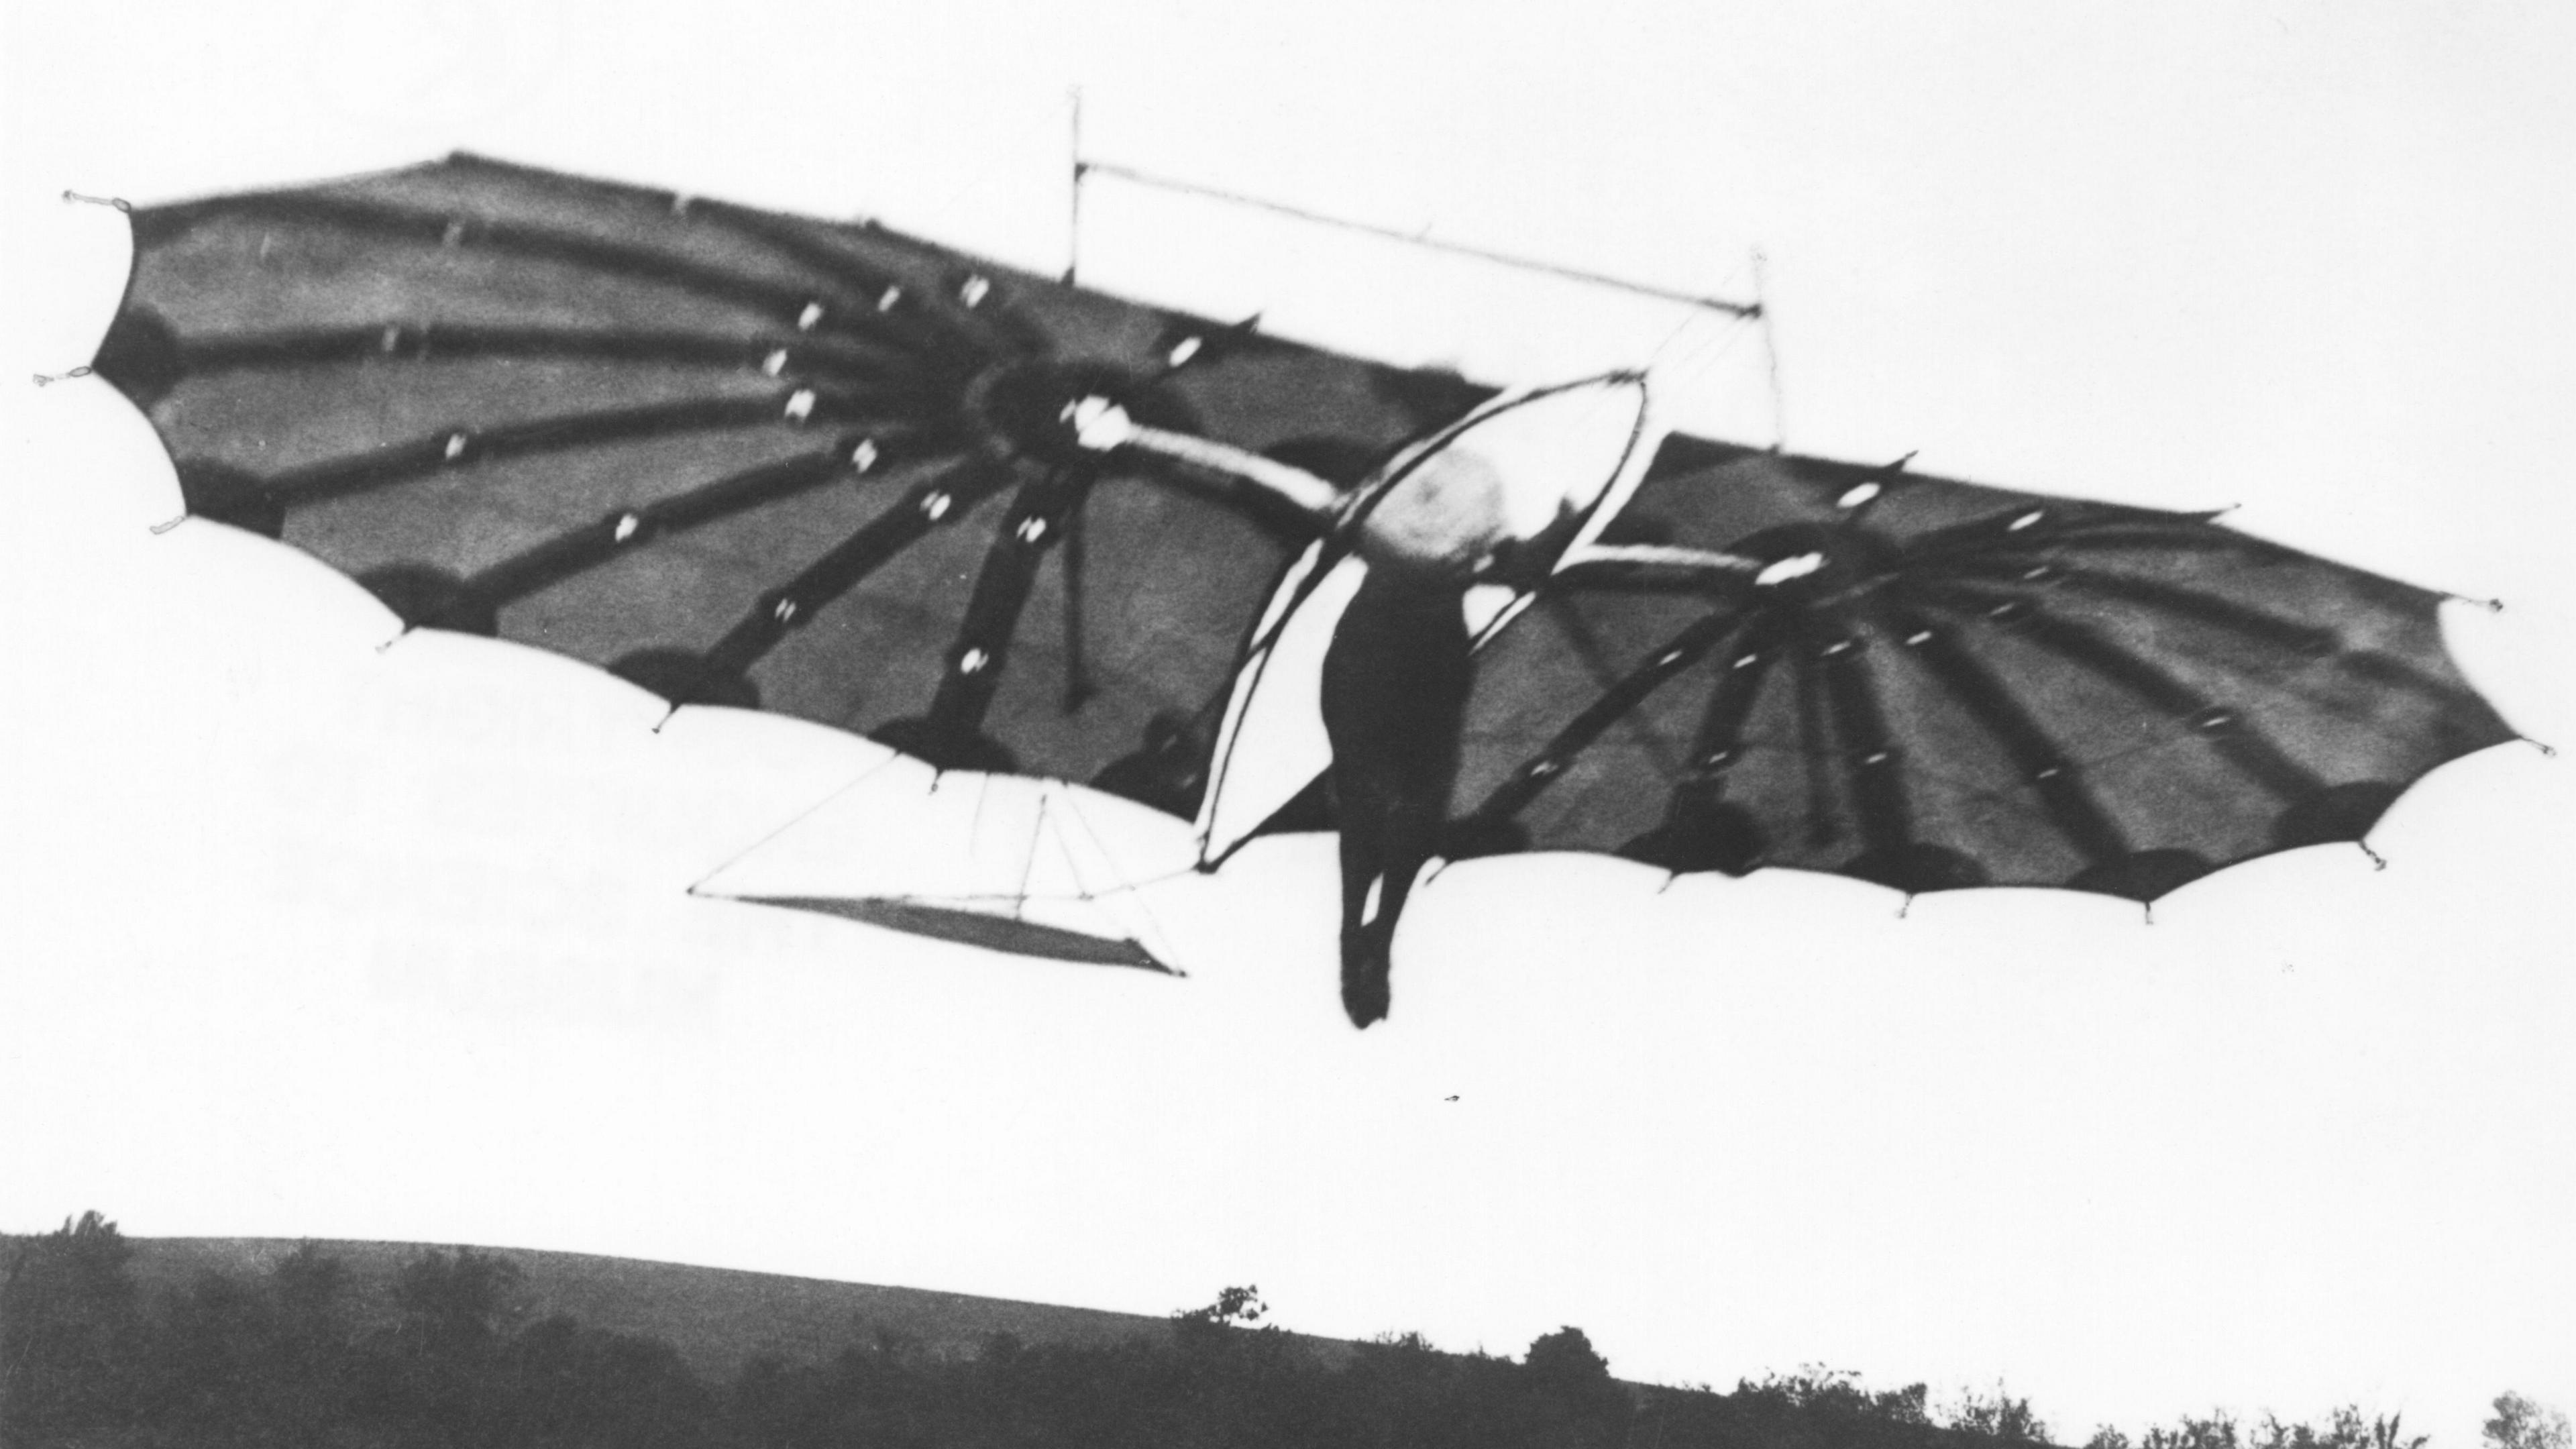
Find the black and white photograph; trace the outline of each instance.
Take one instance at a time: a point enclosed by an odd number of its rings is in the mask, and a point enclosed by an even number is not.
[[[2576,13],[2533,3],[1841,4],[884,4],[253,0],[0,11],[8,707],[0,713],[0,1439],[12,1445],[1444,1445],[2568,1449],[2576,1393],[2576,954],[2568,947],[2576,705]]]

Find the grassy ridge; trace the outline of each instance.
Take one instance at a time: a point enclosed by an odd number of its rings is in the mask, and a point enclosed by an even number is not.
[[[282,1443],[356,1449],[773,1448],[896,1444],[926,1449],[1037,1449],[1063,1443],[1335,1449],[1357,1443],[1443,1449],[1602,1449],[1650,1442],[1668,1449],[2046,1449],[2052,1435],[2026,1402],[1997,1391],[1936,1409],[1924,1384],[1873,1390],[1848,1373],[1813,1367],[1720,1391],[1621,1384],[1578,1328],[1541,1335],[1520,1359],[1439,1352],[1413,1335],[1353,1344],[1272,1329],[1255,1289],[1229,1286],[1213,1304],[1165,1318],[582,1254],[396,1243],[126,1238],[97,1212],[50,1235],[0,1239],[0,1440],[104,1449],[273,1449]],[[2428,1449],[2395,1418],[2344,1407],[2319,1426],[2211,1415],[2129,1436],[2101,1427],[2085,1449]],[[2572,1449],[2564,1416],[2506,1394],[2485,1431],[2490,1449]]]
[[[510,1306],[523,1322],[563,1313],[599,1329],[661,1339],[676,1349],[693,1370],[716,1380],[730,1379],[754,1354],[773,1352],[791,1361],[825,1362],[850,1344],[889,1335],[912,1341],[929,1353],[972,1353],[995,1333],[1010,1333],[1030,1344],[1088,1347],[1172,1332],[1168,1318],[959,1294],[564,1252],[476,1247],[475,1252],[513,1262],[524,1274]],[[130,1271],[146,1294],[182,1290],[209,1270],[257,1280],[297,1244],[282,1238],[134,1238]],[[348,1265],[354,1302],[392,1322],[390,1287],[402,1266],[437,1244],[333,1240],[316,1244]],[[1345,1341],[1290,1335],[1332,1363],[1351,1352]]]

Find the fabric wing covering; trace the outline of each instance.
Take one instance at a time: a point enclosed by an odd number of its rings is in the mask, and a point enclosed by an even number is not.
[[[172,451],[190,514],[277,537],[347,571],[410,625],[480,633],[579,657],[678,703],[773,710],[863,733],[940,768],[1074,782],[1186,819],[1197,813],[1235,665],[1273,586],[1322,525],[1258,490],[1072,444],[1061,411],[1071,396],[1111,396],[1140,422],[1275,456],[1349,488],[1403,443],[1458,420],[1494,394],[1451,373],[1393,367],[1083,290],[863,223],[803,219],[462,156],[337,183],[134,209],[135,273],[95,367],[146,411]],[[2424,770],[2510,735],[2443,653],[2433,596],[2184,517],[2052,499],[1675,437],[1599,541],[1728,551],[1787,561],[1761,582],[1574,561],[1483,646],[1455,810],[1454,851],[1607,850],[1676,869],[1819,868],[1913,890],[1984,884],[2064,885],[2145,899],[2234,859],[2360,833]],[[935,889],[861,917],[941,935]],[[959,936],[1069,959],[1126,959],[1120,950],[1061,949],[968,923]]]
[[[1977,886],[2060,886],[2147,901],[2225,865],[2287,848],[2361,838],[2408,785],[2445,761],[2515,737],[2448,658],[2436,613],[2444,597],[2234,532],[2202,516],[2075,501],[1676,437],[1601,542],[1722,551],[1746,557],[1760,572],[1675,571],[1613,560],[1570,564],[1482,648],[1453,813],[1453,854],[1565,849],[1610,852],[1680,871],[1743,873],[1764,865],[1837,872],[1912,893]]]
[[[866,224],[806,220],[462,157],[337,183],[134,210],[136,273],[96,366],[147,411],[172,450],[191,513],[281,537],[357,577],[409,623],[494,635],[587,659],[677,701],[769,708],[873,735],[935,762],[1103,784],[1184,814],[1246,627],[1314,523],[1256,493],[1051,446],[1053,387],[1121,394],[1139,418],[1353,478],[1396,444],[1465,413],[1488,394],[1449,375],[1386,367],[1046,281]]]
[[[1284,563],[1318,534],[1315,520],[1254,491],[1069,448],[1055,411],[1071,393],[1112,395],[1141,421],[1268,453],[1348,483],[1402,442],[1456,419],[1491,394],[1450,374],[1389,367],[1267,337],[1255,329],[1090,293],[865,224],[803,219],[462,156],[327,184],[134,209],[135,272],[95,367],[147,412],[173,454],[190,514],[281,538],[353,575],[408,624],[488,635],[577,656],[677,702],[769,709],[865,733],[939,765],[1084,782],[1185,818],[1194,812],[1241,640]]]

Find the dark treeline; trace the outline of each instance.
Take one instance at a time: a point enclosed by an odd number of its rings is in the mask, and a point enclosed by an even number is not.
[[[755,1356],[728,1383],[709,1382],[662,1340],[601,1330],[560,1315],[525,1322],[513,1308],[520,1270],[507,1259],[468,1250],[424,1251],[401,1268],[387,1294],[358,1293],[344,1264],[308,1243],[252,1279],[212,1272],[147,1302],[128,1270],[132,1247],[96,1213],[9,1250],[0,1292],[0,1439],[13,1446],[490,1446],[798,1446],[1403,1446],[1508,1449],[1512,1446],[1780,1446],[1786,1449],[1981,1449],[2048,1439],[2024,1400],[1974,1398],[1936,1423],[1924,1387],[1870,1392],[1846,1374],[1816,1372],[1740,1385],[1734,1393],[1619,1383],[1579,1329],[1541,1336],[1520,1360],[1438,1351],[1411,1335],[1331,1354],[1267,1325],[1253,1290],[1229,1288],[1213,1305],[1176,1315],[1170,1330],[1104,1346],[1037,1345],[999,1334],[970,1354],[933,1352],[896,1337],[853,1345],[824,1365]],[[2354,1414],[2329,1429],[2248,1434],[2241,1449],[2417,1449]],[[2240,1449],[2232,1423],[2224,1436],[2148,1434],[2142,1449]]]
[[[1332,1354],[1268,1325],[1255,1292],[1236,1288],[1154,1332],[1109,1345],[1046,1345],[996,1335],[973,1354],[935,1353],[893,1336],[853,1345],[825,1365],[755,1356],[727,1384],[706,1381],[669,1344],[553,1316],[522,1323],[512,1311],[519,1270],[507,1259],[466,1249],[421,1252],[398,1272],[387,1295],[359,1294],[342,1263],[307,1243],[252,1280],[213,1272],[147,1303],[127,1270],[132,1247],[97,1213],[13,1249],[0,1310],[9,1445],[626,1446],[1373,1446],[1504,1449],[1510,1446],[1757,1445],[1953,1449],[1971,1436],[1932,1424],[1921,1389],[1872,1396],[1833,1374],[1774,1381],[1727,1395],[1621,1384],[1577,1328],[1541,1336],[1521,1360],[1440,1352],[1411,1335]],[[1979,1440],[2039,1437],[2024,1407]]]

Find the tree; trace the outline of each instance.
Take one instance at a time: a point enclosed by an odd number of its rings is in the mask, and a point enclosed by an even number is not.
[[[501,1371],[488,1375],[482,1386],[487,1418],[494,1421],[494,1437],[506,1442],[643,1446],[703,1443],[717,1400],[690,1371],[676,1349],[660,1340],[587,1327],[568,1315],[554,1314],[518,1332],[501,1352]]]
[[[1607,1360],[1596,1351],[1583,1330],[1569,1325],[1533,1340],[1522,1363],[1523,1389],[1530,1395],[1526,1421],[1531,1443],[1571,1446],[1616,1444],[1633,1410],[1627,1390],[1611,1377]]]
[[[1198,1308],[1182,1310],[1173,1315],[1174,1342],[1189,1353],[1198,1354],[1244,1350],[1251,1347],[1275,1348],[1287,1337],[1277,1325],[1262,1322],[1268,1310],[1255,1285],[1226,1286],[1213,1303]]]
[[[2219,1410],[2206,1418],[2185,1416],[2174,1429],[2149,1428],[2141,1441],[2141,1449],[2239,1449],[2241,1441],[2238,1424],[2232,1415]]]
[[[249,1426],[267,1418],[269,1391],[280,1374],[276,1312],[272,1303],[247,1283],[211,1269],[200,1274],[186,1290],[164,1296],[158,1332],[152,1335],[153,1370],[148,1415],[156,1419],[174,1419],[196,1426]]]
[[[109,1422],[129,1408],[139,1356],[139,1321],[128,1263],[133,1251],[113,1222],[90,1210],[55,1232],[22,1244],[11,1254],[0,1287],[0,1416],[15,1431],[45,1426],[71,1427]]]
[[[2345,1406],[2334,1410],[2323,1432],[2308,1424],[2287,1425],[2268,1415],[2256,1449],[2424,1449],[2430,1436],[2403,1437],[2401,1429],[2402,1415],[2365,1419],[2356,1406]]]
[[[1759,1383],[1739,1381],[1738,1394],[1831,1419],[1920,1427],[1931,1425],[1928,1385],[1917,1383],[1898,1389],[1871,1391],[1862,1386],[1855,1372],[1809,1365],[1792,1375],[1771,1374]]]
[[[347,1267],[340,1259],[323,1251],[316,1242],[304,1241],[272,1266],[272,1287],[279,1306],[291,1326],[303,1325],[318,1333],[338,1328],[338,1317],[348,1285]]]
[[[449,1253],[430,1251],[403,1266],[397,1278],[393,1295],[402,1315],[402,1334],[408,1346],[436,1357],[471,1358],[485,1354],[498,1343],[509,1307],[506,1296],[523,1278],[519,1267],[506,1259],[460,1247]]]
[[[265,1408],[275,1438],[287,1443],[327,1442],[330,1425],[346,1415],[357,1366],[350,1332],[350,1274],[344,1262],[307,1240],[273,1263],[267,1284],[276,1319],[275,1350],[269,1376],[278,1390]]]
[[[2014,1399],[1999,1383],[1991,1400],[1970,1390],[1950,1418],[1949,1427],[1961,1432],[2006,1443],[2044,1445],[2049,1442],[2049,1428],[2032,1409],[2028,1399]]]
[[[1568,1325],[1534,1340],[1525,1357],[1525,1367],[1533,1374],[1551,1381],[1580,1386],[1609,1381],[1609,1364],[1593,1347],[1586,1334],[1581,1329]]]
[[[2491,1401],[2496,1415],[2483,1423],[2482,1441],[2493,1449],[2571,1449],[2571,1429],[2568,1415],[2509,1390]]]
[[[1265,1316],[1267,1308],[1256,1285],[1224,1287],[1215,1302],[1198,1308],[1178,1311],[1173,1315],[1177,1322],[1193,1322],[1225,1327],[1253,1327]]]

